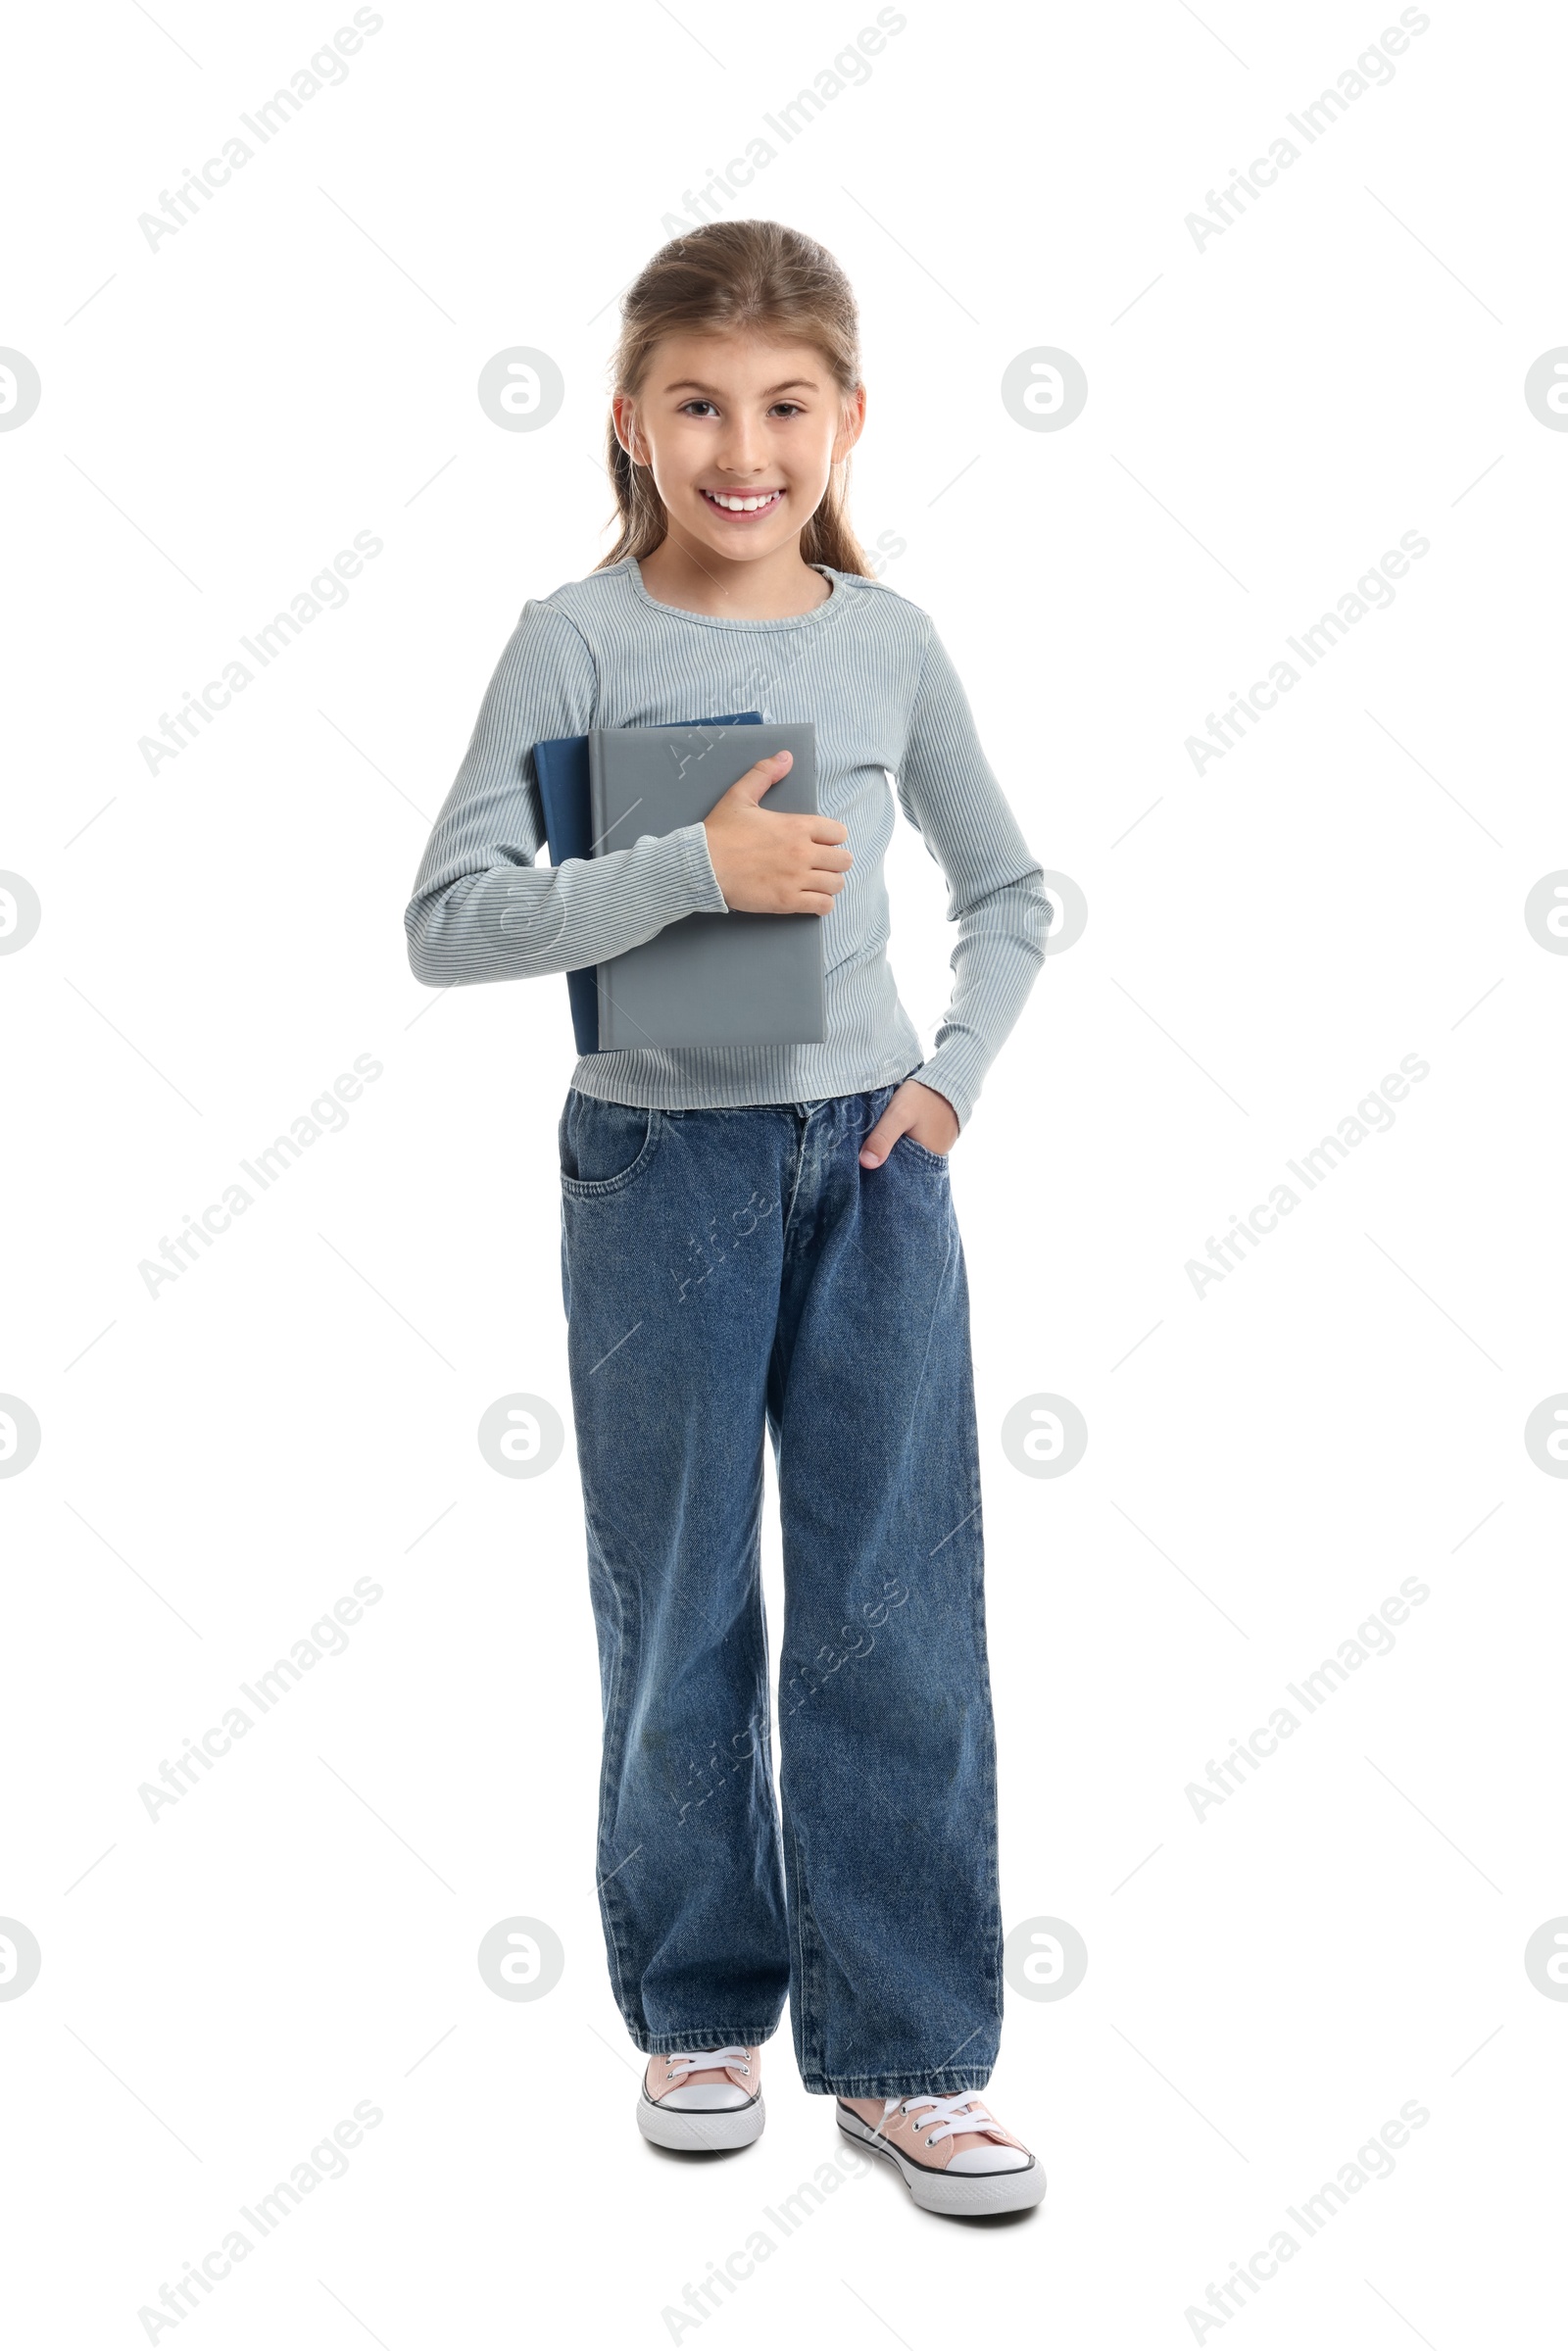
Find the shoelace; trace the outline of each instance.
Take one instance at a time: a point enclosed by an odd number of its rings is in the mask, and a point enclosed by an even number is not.
[[[883,2124],[898,2110],[914,2116],[922,2109],[929,2109],[916,2124],[917,2131],[928,2131],[925,2140],[927,2147],[933,2146],[951,2135],[985,2129],[1002,2130],[975,2093],[963,2093],[948,2098],[922,2096],[906,2099],[892,2098],[885,2101]]]
[[[669,2053],[666,2057],[666,2080],[682,2078],[694,2071],[714,2069],[732,2065],[745,2075],[751,2071],[746,2047],[727,2046],[716,2050],[686,2053]]]

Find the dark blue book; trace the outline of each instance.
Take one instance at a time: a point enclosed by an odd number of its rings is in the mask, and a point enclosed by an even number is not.
[[[593,849],[588,737],[584,735],[541,741],[533,749],[535,774],[541,801],[551,863],[558,867],[569,858],[589,858]],[[566,973],[575,1042],[580,1054],[599,1051],[599,996],[596,966],[586,966]],[[760,712],[750,711],[711,719],[665,723],[715,726],[763,723]]]

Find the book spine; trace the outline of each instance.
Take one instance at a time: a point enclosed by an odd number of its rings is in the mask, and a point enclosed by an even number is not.
[[[597,855],[604,828],[602,730],[590,729],[587,736],[590,820],[591,824],[590,855]]]
[[[592,728],[588,732],[589,804],[591,831],[590,855],[598,857],[607,828],[603,752],[603,730]],[[602,962],[594,968],[597,1002],[597,1045],[599,1051],[612,1050],[614,1025],[612,990],[611,984],[611,963]]]

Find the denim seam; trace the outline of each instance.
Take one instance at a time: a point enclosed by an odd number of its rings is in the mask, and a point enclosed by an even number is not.
[[[607,1700],[599,1826],[596,1845],[600,1875],[598,1895],[613,1970],[613,1995],[629,2030],[633,2030],[632,2009],[625,1989],[626,1972],[621,1945],[621,1924],[615,1907],[619,1896],[612,1892],[614,1874],[606,1868],[609,1861],[609,1823],[613,1795],[618,1788],[624,1759],[626,1707],[620,1702],[627,1666],[627,1608],[619,1578],[612,1572],[608,1552],[593,1524],[591,1504],[587,1512],[593,1540],[598,1543],[605,1578],[613,1596],[615,1611],[615,1657]]]
[[[810,1122],[815,1113],[814,1109],[808,1111],[796,1142],[797,1161],[795,1179],[781,1229],[781,1253],[787,1255],[794,1213],[808,1162],[808,1151]]]
[[[761,1579],[760,1547],[760,1543],[754,1564],[754,1601],[761,1637],[762,1666],[760,1681],[760,1711],[762,1735],[758,1762],[765,1800],[764,1809],[768,1832],[769,1857],[781,1885],[783,1878],[783,1830],[772,1766],[773,1721],[771,1692],[772,1681],[771,1645]]]
[[[985,2089],[992,2068],[988,2065],[971,2068],[943,2067],[923,2073],[843,2076],[817,2074],[803,2080],[808,2094],[827,2094],[846,2098],[868,2097],[910,2097],[926,2092],[949,2094]]]
[[[777,2031],[776,2018],[770,2026],[741,2025],[700,2026],[682,2033],[652,2033],[643,2029],[630,2029],[633,2044],[646,2055],[702,2052],[726,2045],[764,2046]]]
[[[788,1833],[795,1886],[792,1924],[797,1952],[797,1978],[799,1988],[797,2056],[803,2081],[820,2070],[820,2013],[815,1963],[814,1935],[808,1932],[810,1923],[805,1874],[801,1861],[799,1838],[791,1820]]]
[[[989,1649],[984,1596],[983,1491],[978,1455],[978,1432],[971,1390],[969,1410],[966,1414],[970,1488],[974,1499],[969,1522],[976,1529],[977,1554],[970,1578],[972,1638],[974,1647],[977,1687],[986,1695],[984,1751],[982,1767],[985,1795],[985,1825],[992,1915],[991,1948],[988,1965],[991,1997],[999,2031],[1004,2011],[1003,1930],[1000,1900],[1000,1852],[997,1753],[994,1707],[990,1695]]]

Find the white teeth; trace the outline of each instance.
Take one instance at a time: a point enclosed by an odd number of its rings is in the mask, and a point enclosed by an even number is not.
[[[758,496],[746,497],[721,493],[708,492],[710,499],[727,511],[749,513],[772,504],[780,493],[772,492]]]

